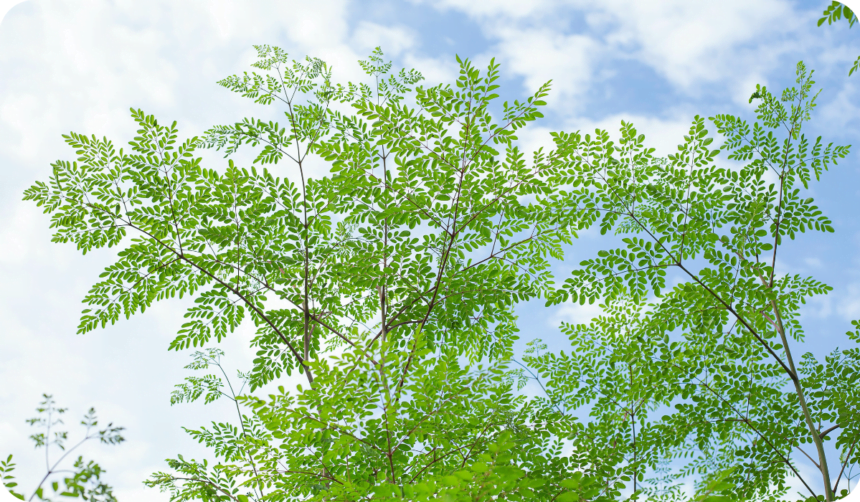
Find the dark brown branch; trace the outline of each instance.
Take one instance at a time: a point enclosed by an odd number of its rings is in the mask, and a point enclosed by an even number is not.
[[[831,432],[841,427],[842,427],[843,424],[836,424],[820,433],[820,438],[823,438],[822,439],[826,436]]]

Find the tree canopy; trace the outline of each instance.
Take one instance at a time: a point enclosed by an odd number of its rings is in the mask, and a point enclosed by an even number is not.
[[[177,457],[146,483],[170,492],[174,501],[409,500],[784,500],[794,476],[809,490],[802,498],[835,500],[847,467],[859,463],[860,330],[847,333],[846,346],[822,360],[795,351],[805,336],[798,312],[804,302],[831,289],[813,278],[777,271],[777,251],[803,233],[834,230],[807,190],[850,150],[801,132],[816,106],[812,72],[797,64],[797,85],[777,95],[757,85],[756,123],[726,114],[710,118],[717,135],[696,115],[676,154],[658,158],[632,124],[622,122],[617,142],[608,133],[552,132],[553,149],[521,152],[518,132],[541,117],[550,82],[525,100],[499,103],[499,66],[492,60],[484,70],[460,57],[457,82],[424,87],[418,70],[394,70],[378,48],[362,65],[367,82],[337,84],[327,64],[319,59],[292,60],[281,48],[262,45],[253,72],[224,78],[218,84],[258,103],[282,107],[283,124],[248,118],[181,140],[176,122],[166,126],[141,110],[131,110],[139,129],[126,150],[107,140],[75,133],[64,136],[77,159],[56,161],[51,179],[37,182],[24,194],[50,214],[54,242],[73,243],[83,253],[106,246],[120,249],[88,294],[78,330],[82,334],[143,312],[156,301],[191,296],[195,300],[169,349],[194,351],[188,369],[205,372],[178,385],[171,403],[227,399],[235,405],[237,420],[186,430],[213,452],[214,463]],[[535,299],[549,307],[566,303],[599,303],[603,314],[590,324],[561,326],[571,349],[554,352],[536,339],[520,360],[513,353],[519,330],[515,306]],[[224,369],[218,344],[244,321],[255,325],[253,367],[232,377]],[[623,239],[576,265],[565,261],[580,231],[593,227]],[[198,149],[223,150],[227,157],[250,147],[257,156],[250,165],[204,166]],[[296,371],[306,382],[262,397],[257,391]],[[528,397],[521,385],[531,377],[546,393]],[[812,480],[798,468],[808,461],[820,476]],[[573,273],[557,279],[559,263],[573,264]]]

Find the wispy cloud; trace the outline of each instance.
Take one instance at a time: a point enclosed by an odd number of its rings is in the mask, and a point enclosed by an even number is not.
[[[780,64],[782,57],[803,47],[821,43],[816,39],[797,34],[799,28],[814,21],[812,12],[798,12],[791,3],[784,0],[697,2],[678,0],[647,2],[631,0],[609,0],[601,3],[581,0],[546,0],[535,2],[445,0],[427,3],[443,11],[459,11],[473,19],[482,29],[487,39],[493,42],[487,53],[500,56],[508,71],[521,78],[529,90],[552,77],[562,108],[572,111],[581,110],[588,90],[617,75],[617,64],[633,63],[646,65],[682,93],[701,97],[709,85],[727,86],[736,103],[746,102],[755,83],[763,83],[764,75]]]

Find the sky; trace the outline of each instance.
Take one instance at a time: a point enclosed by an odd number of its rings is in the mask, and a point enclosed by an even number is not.
[[[33,204],[21,202],[23,189],[49,176],[51,162],[75,156],[60,137],[70,131],[107,137],[123,146],[136,131],[128,108],[140,108],[166,123],[177,119],[182,136],[198,135],[212,125],[232,123],[244,117],[275,118],[274,112],[217,86],[216,80],[247,70],[255,55],[252,44],[280,45],[294,57],[317,56],[333,65],[337,80],[360,79],[358,61],[379,45],[397,66],[419,69],[429,84],[454,81],[457,54],[485,65],[492,56],[501,64],[504,96],[523,99],[548,79],[554,80],[545,119],[521,135],[526,149],[549,143],[549,131],[608,129],[616,138],[621,120],[632,121],[659,153],[671,153],[695,117],[727,113],[754,118],[748,100],[757,83],[777,90],[793,83],[795,63],[803,59],[823,90],[807,134],[840,144],[857,143],[860,133],[860,76],[846,76],[860,49],[860,27],[849,31],[847,23],[816,28],[816,21],[829,1],[749,0],[696,1],[682,0],[470,0],[162,1],[0,1],[0,323],[0,457],[15,453],[21,487],[35,486],[45,462],[30,445],[28,419],[44,393],[52,393],[60,405],[70,407],[67,423],[72,439],[83,434],[76,420],[92,405],[103,421],[125,426],[127,442],[118,447],[88,447],[81,453],[103,464],[121,502],[168,500],[166,496],[144,487],[141,482],[179,452],[198,459],[205,453],[180,429],[231,416],[226,404],[169,406],[169,392],[185,377],[189,354],[165,350],[181,324],[186,301],[164,301],[136,318],[81,336],[75,334],[82,298],[115,253],[107,249],[82,256],[71,246],[51,243],[47,217]],[[860,318],[860,223],[857,219],[860,190],[860,148],[856,148],[811,193],[834,222],[836,234],[802,236],[779,258],[780,271],[813,275],[834,287],[833,293],[810,303],[803,312],[809,338],[806,348],[821,356],[841,343],[852,319]],[[562,306],[547,313],[533,305],[520,307],[524,342],[537,336],[553,343],[561,320],[585,322],[598,313],[596,306]],[[253,354],[246,346],[252,330],[242,328],[223,344],[230,370],[249,368]],[[568,267],[594,254],[600,241],[588,231],[575,245]],[[205,162],[226,162],[213,154]]]

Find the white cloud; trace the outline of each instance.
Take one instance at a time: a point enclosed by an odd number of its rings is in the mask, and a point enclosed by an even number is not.
[[[378,46],[382,48],[386,55],[398,56],[406,50],[414,48],[416,42],[414,33],[402,27],[392,27],[384,26],[374,23],[363,21],[358,24],[353,34],[354,46],[357,50],[369,54],[374,48]]]
[[[820,268],[822,265],[821,259],[813,257],[809,257],[805,259],[804,258],[804,263],[810,267],[815,268]]]
[[[840,285],[828,294],[824,295],[815,296],[807,300],[807,304],[803,309],[803,315],[821,319],[829,319],[834,313],[843,321],[851,321],[860,319],[860,283],[854,283],[844,285]]]
[[[792,29],[800,22],[788,3],[780,0],[765,0],[754,2],[743,0],[729,0],[721,2],[690,2],[682,0],[667,0],[659,2],[639,2],[631,0],[610,0],[593,5],[596,9],[613,18],[617,28],[605,37],[616,48],[632,47],[635,57],[640,58],[672,82],[688,90],[700,82],[712,82],[736,77],[738,62],[745,66],[754,57],[760,66],[762,53],[780,49],[761,43],[762,36],[775,31]],[[752,55],[744,46],[753,40],[758,41]]]
[[[498,55],[498,59],[503,62],[502,71],[522,78],[526,93],[531,94],[547,81],[552,80],[551,104],[555,107],[566,109],[580,107],[576,100],[588,90],[595,75],[592,62],[601,55],[601,46],[591,37],[580,35],[567,35],[537,27],[524,29],[510,25],[501,25],[487,31],[500,42],[490,52]]]
[[[857,105],[860,100],[860,89],[857,88],[855,81],[846,79],[845,83],[832,100],[822,107],[819,113],[819,120],[824,121],[843,131],[843,134],[847,128],[849,133],[857,131],[860,126],[858,119],[860,116],[860,106]]]
[[[804,316],[809,316],[824,319],[828,319],[833,313],[832,300],[829,296],[816,296],[807,300],[807,304],[803,310]]]
[[[466,0],[438,0],[431,3],[434,7],[443,10],[455,10],[463,12],[474,18],[485,18],[508,17],[518,18],[536,15],[549,9],[559,3],[552,0],[538,0],[525,2],[518,0],[488,0],[477,2]]]
[[[37,255],[42,260],[56,254],[36,242],[48,236],[47,232],[39,232],[37,229],[44,224],[44,217],[38,207],[16,206],[7,213],[2,215],[6,224],[0,228],[0,241],[3,245],[0,249],[0,264],[7,265],[19,265],[25,263]]]
[[[406,54],[403,59],[404,66],[408,69],[415,69],[421,72],[425,80],[421,84],[427,87],[435,86],[441,83],[449,83],[455,79],[459,71],[459,67],[453,57],[428,57],[415,54]]]
[[[551,326],[557,327],[562,322],[574,324],[586,324],[602,314],[602,309],[598,303],[589,304],[587,303],[583,305],[575,304],[564,304],[558,308],[555,314],[548,321]]]
[[[779,63],[779,56],[818,42],[783,35],[815,21],[809,15],[799,13],[785,0],[694,2],[683,0],[666,0],[659,2],[643,2],[635,0],[608,0],[604,2],[573,0],[518,2],[503,0],[476,2],[446,0],[427,4],[443,11],[458,10],[476,21],[489,39],[497,41],[488,53],[500,55],[507,71],[524,78],[527,88],[532,89],[552,77],[563,102],[561,108],[576,110],[581,104],[575,99],[602,80],[615,74],[606,68],[609,63],[644,63],[684,93],[701,96],[703,84],[728,83],[735,103],[746,103],[754,83],[762,83],[762,75]],[[584,19],[587,28],[572,29],[570,22],[578,18]]]
[[[853,320],[860,319],[860,284],[855,283],[848,286],[847,291],[843,292],[834,291],[830,294],[837,298],[836,303],[837,303],[836,310],[841,317],[846,320]]]

